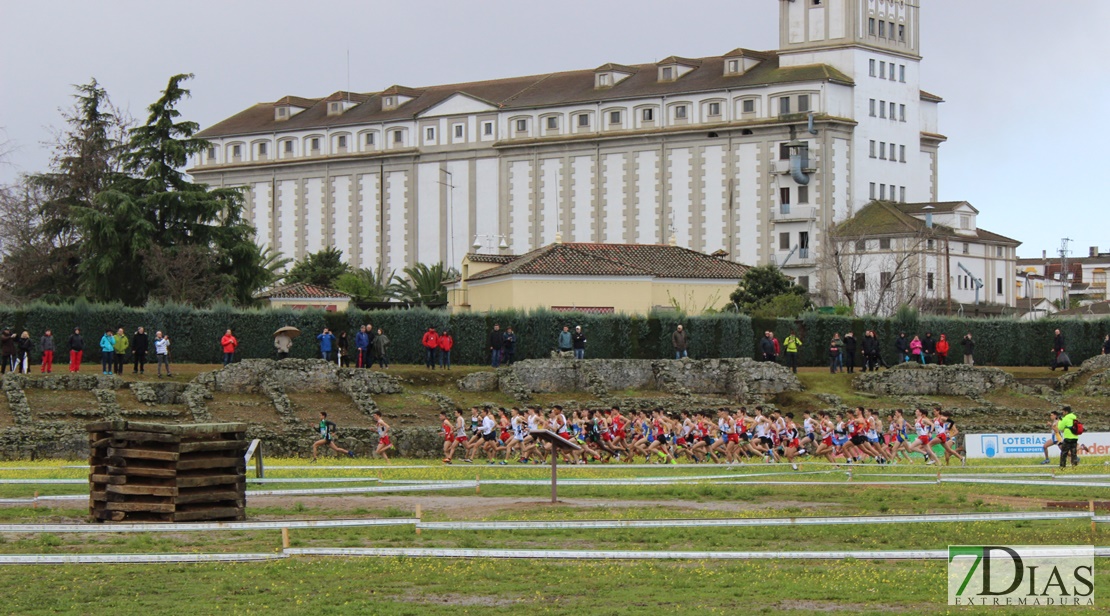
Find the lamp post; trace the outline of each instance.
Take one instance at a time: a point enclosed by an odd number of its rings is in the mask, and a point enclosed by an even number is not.
[[[472,248],[476,251],[480,250],[485,246],[489,251],[492,255],[496,241],[498,250],[504,250],[509,248],[506,236],[499,234],[476,234]]]

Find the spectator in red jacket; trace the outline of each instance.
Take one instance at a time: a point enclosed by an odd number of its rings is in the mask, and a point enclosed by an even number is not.
[[[439,358],[439,364],[441,368],[449,370],[451,367],[451,352],[455,341],[449,331],[445,329],[440,333],[438,338]]]
[[[234,361],[234,355],[237,349],[238,342],[231,329],[227,329],[221,340],[221,345],[223,352],[223,365],[226,366]]]
[[[425,333],[422,339],[422,343],[425,349],[425,366],[429,369],[435,369],[436,357],[439,347],[439,337],[434,326],[431,326]]]

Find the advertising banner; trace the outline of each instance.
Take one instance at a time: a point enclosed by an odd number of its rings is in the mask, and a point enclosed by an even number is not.
[[[1047,431],[1040,434],[1009,434],[1005,433],[965,434],[965,445],[968,458],[1014,458],[1043,456],[1043,446],[1049,435]],[[1079,455],[1110,455],[1110,432],[1085,432],[1079,439]],[[1051,447],[1048,454],[1053,457],[1059,456],[1059,448]]]

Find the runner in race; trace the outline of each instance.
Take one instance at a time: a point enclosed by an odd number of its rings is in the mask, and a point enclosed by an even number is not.
[[[1063,441],[1062,436],[1058,428],[1059,418],[1059,413],[1052,410],[1049,414],[1049,422],[1048,427],[1050,433],[1048,439],[1043,443],[1044,460],[1040,463],[1043,465],[1050,464],[1049,449],[1054,446],[1058,448]]]
[[[444,438],[443,451],[444,455],[443,462],[446,464],[452,464],[452,455],[456,446],[454,430],[454,424],[448,418],[444,411],[439,414],[441,422],[441,428],[444,432]]]
[[[376,411],[374,414],[376,421],[376,427],[378,435],[378,444],[374,453],[380,456],[387,461],[390,459],[386,453],[389,449],[395,448],[391,441],[390,434],[390,426],[384,420],[381,413]]]
[[[319,414],[320,420],[318,426],[318,430],[320,438],[313,443],[312,448],[312,461],[314,464],[317,460],[317,450],[319,446],[325,444],[331,449],[339,453],[345,454],[349,457],[354,457],[353,451],[341,448],[336,445],[335,440],[337,437],[337,428],[335,423],[327,419],[327,413],[322,410]]]

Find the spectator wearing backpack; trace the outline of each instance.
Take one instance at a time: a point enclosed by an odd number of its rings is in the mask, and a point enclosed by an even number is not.
[[[314,464],[317,460],[317,450],[319,446],[325,444],[334,451],[347,455],[349,457],[354,457],[353,451],[341,448],[336,445],[335,440],[337,436],[337,429],[335,423],[327,419],[327,413],[323,411],[319,412],[320,420],[318,426],[319,434],[320,438],[313,443],[312,448],[312,461]]]
[[[1060,469],[1065,468],[1069,455],[1073,468],[1079,463],[1078,450],[1079,436],[1085,431],[1083,425],[1069,406],[1063,406],[1063,417],[1059,420],[1057,427],[1064,439],[1060,444]]]

